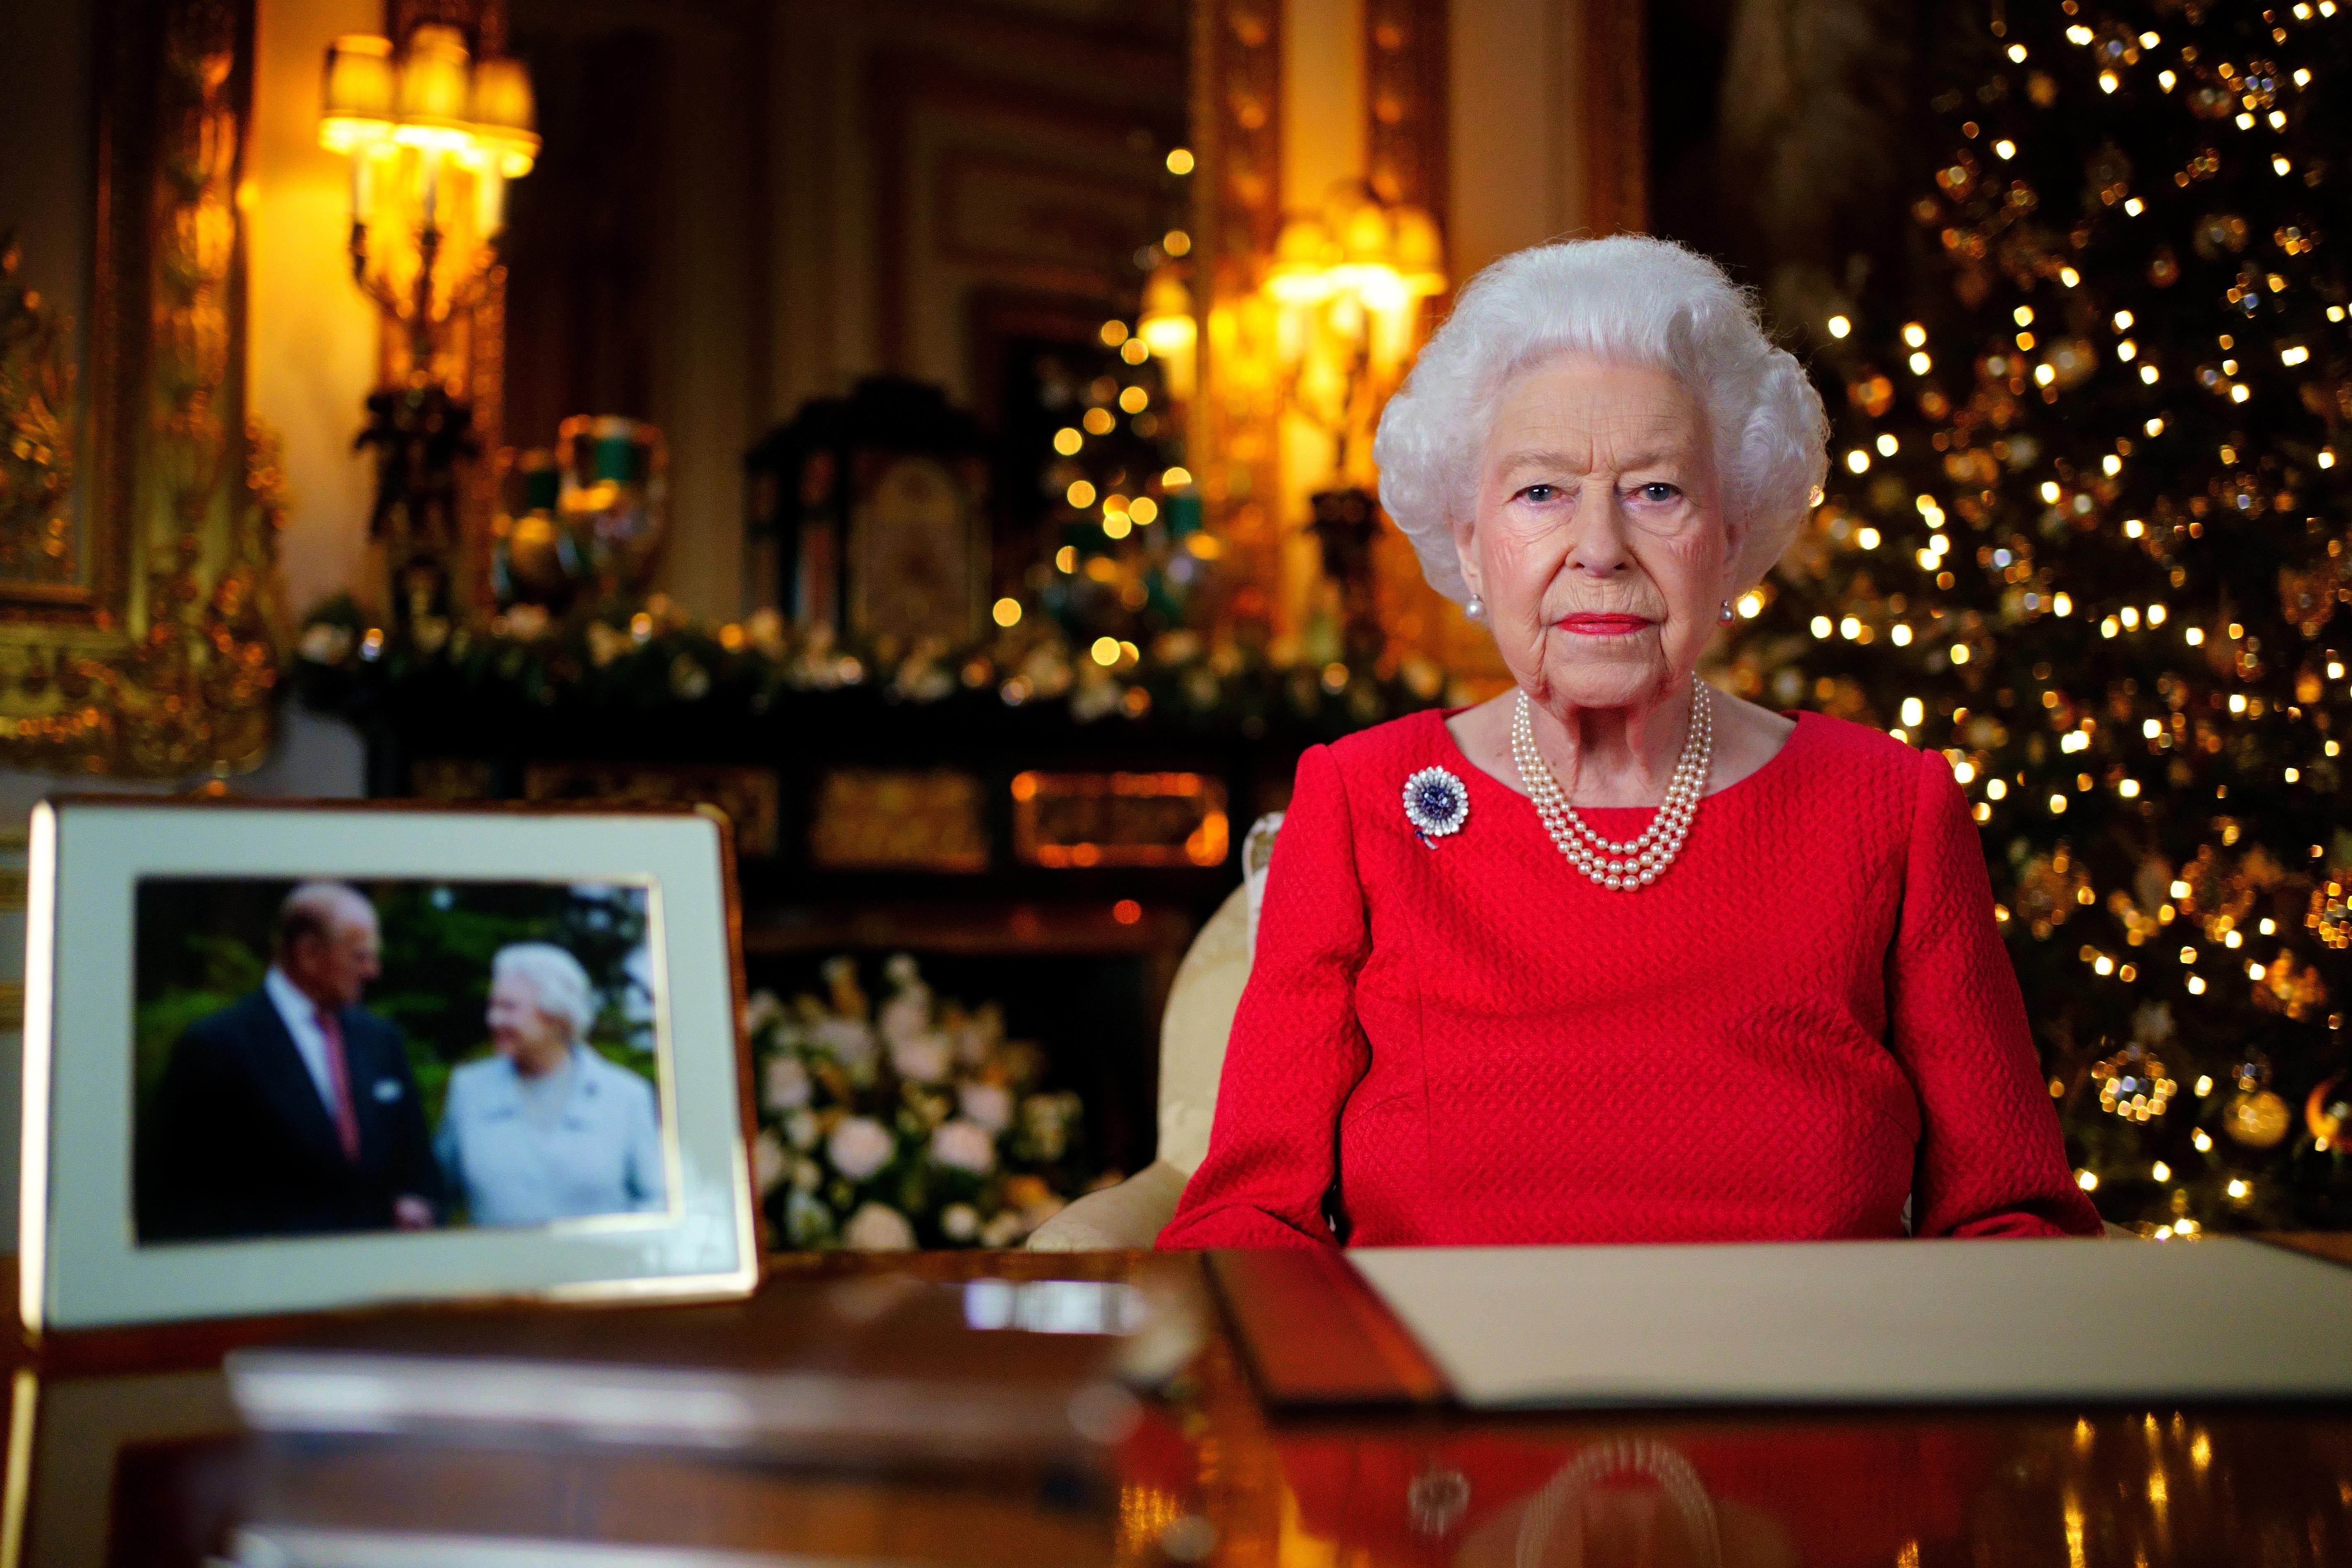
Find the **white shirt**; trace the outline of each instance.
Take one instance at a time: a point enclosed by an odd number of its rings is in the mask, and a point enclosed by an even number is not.
[[[273,965],[266,973],[263,987],[289,1031],[332,1122],[339,1115],[339,1107],[325,1034],[319,1022],[319,1005]]]

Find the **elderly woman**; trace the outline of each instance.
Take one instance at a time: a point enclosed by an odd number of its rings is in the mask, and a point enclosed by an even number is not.
[[[494,957],[486,1021],[496,1054],[454,1070],[436,1145],[450,1192],[464,1194],[473,1224],[496,1226],[538,1225],[562,1218],[663,1209],[666,1187],[656,1096],[645,1079],[605,1059],[584,1042],[597,1012],[594,989],[580,963],[560,946],[529,942],[502,948]]]
[[[1779,715],[1694,679],[1711,636],[1790,542],[1825,469],[1826,419],[1801,366],[1766,340],[1752,305],[1711,262],[1667,242],[1627,237],[1524,250],[1471,282],[1381,422],[1382,501],[1414,542],[1429,582],[1490,629],[1516,688],[1475,708],[1413,715],[1306,752],[1269,871],[1252,973],[1232,1031],[1209,1152],[1159,1242],[1164,1247],[1705,1241],[2085,1233],[2101,1227],[2071,1177],[2000,939],[1976,830],[1943,758],[1822,714]]]

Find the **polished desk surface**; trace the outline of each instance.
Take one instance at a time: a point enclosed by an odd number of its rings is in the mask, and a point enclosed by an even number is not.
[[[419,1448],[364,1479],[375,1496],[461,1494],[518,1533],[536,1538],[719,1544],[829,1563],[1119,1563],[1385,1568],[1391,1564],[2062,1564],[2068,1568],[2179,1563],[2352,1564],[2352,1410],[2337,1405],[1493,1415],[1435,1407],[1300,1416],[1268,1412],[1255,1396],[1203,1290],[1204,1339],[1116,1456],[1097,1521],[1025,1507],[999,1481],[891,1495],[831,1479],[714,1470],[656,1455],[548,1458],[540,1468],[491,1472],[465,1453]],[[218,1366],[227,1350],[285,1337],[286,1322],[247,1322],[79,1336],[16,1349],[5,1546],[14,1563],[197,1563],[251,1505],[255,1444],[236,1435]],[[886,1274],[948,1283],[980,1278],[1152,1280],[1182,1291],[1201,1289],[1195,1260],[1139,1254],[950,1254],[779,1258],[769,1283]],[[2164,1345],[2116,1343],[2116,1356],[2162,1358]],[[2352,1260],[2342,1240],[2314,1247]]]

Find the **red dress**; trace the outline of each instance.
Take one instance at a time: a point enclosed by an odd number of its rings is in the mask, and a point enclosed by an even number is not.
[[[1759,772],[1703,799],[1678,858],[1654,886],[1628,894],[1594,885],[1552,846],[1530,802],[1470,763],[1433,710],[1307,752],[1270,868],[1252,972],[1229,1039],[1209,1151],[1159,1243],[1164,1248],[1331,1245],[1326,1202],[1350,1246],[1650,1243],[1901,1237],[1931,1236],[2098,1234],[2101,1222],[2073,1180],[1993,912],[1979,839],[1945,760],[1865,728],[1810,712]],[[1406,778],[1434,765],[1462,781],[1469,808],[1459,832],[1423,841],[1402,809]],[[1647,823],[1647,807],[1580,811],[1598,834],[1626,839]]]

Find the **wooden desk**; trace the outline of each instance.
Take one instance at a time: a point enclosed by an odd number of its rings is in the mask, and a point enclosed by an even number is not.
[[[519,1530],[577,1539],[654,1540],[666,1521],[729,1519],[762,1542],[762,1516],[791,1522],[803,1562],[1170,1563],[1313,1568],[1515,1564],[1528,1510],[1560,1501],[1562,1472],[1613,1451],[1654,1474],[1696,1479],[1725,1564],[2050,1565],[2352,1564],[2352,1411],[2340,1408],[2099,1408],[1973,1412],[1476,1416],[1438,1407],[1303,1420],[1268,1416],[1213,1318],[1202,1347],[1118,1453],[1100,1527],[1026,1513],[999,1488],[934,1489],[905,1506],[819,1478],[722,1474],[657,1459],[555,1463],[499,1492],[465,1454],[418,1452],[398,1474],[421,1495],[470,1485]],[[252,1502],[254,1445],[235,1434],[217,1364],[228,1348],[284,1336],[283,1323],[221,1325],[20,1349],[16,1415],[34,1410],[31,1444],[12,1427],[9,1531],[32,1563],[192,1563]],[[1190,1266],[1145,1255],[943,1254],[781,1258],[774,1280],[901,1272],[923,1280],[1135,1278],[1139,1268]],[[1698,1562],[1664,1491],[1635,1483],[1584,1492],[1585,1563]],[[1531,1561],[1570,1563],[1559,1530]],[[2162,1345],[2116,1345],[2117,1356],[2163,1356]]]

